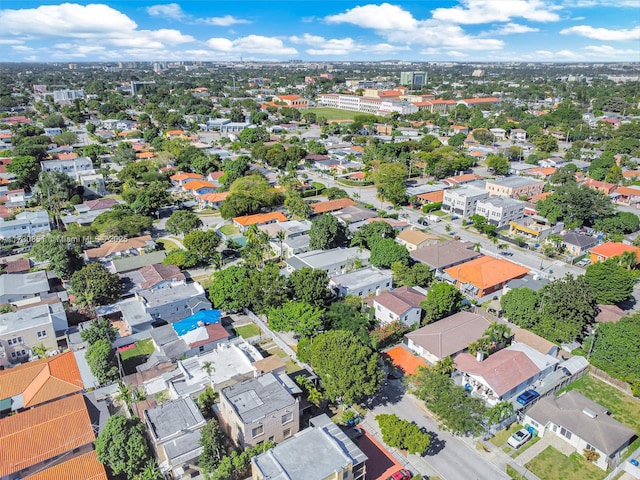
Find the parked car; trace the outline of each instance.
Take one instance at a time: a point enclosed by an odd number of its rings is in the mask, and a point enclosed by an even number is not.
[[[533,390],[529,389],[531,390],[527,390],[517,397],[517,402],[524,406],[526,406],[527,405],[540,396],[540,395],[537,391]]]
[[[513,448],[517,449],[523,445],[529,440],[531,439],[531,433],[527,430],[523,428],[519,430],[509,437],[507,444]]]
[[[346,431],[346,435],[352,440],[356,440],[363,436],[364,435],[364,431],[359,427],[355,427],[351,428]]]
[[[452,215],[451,220],[452,221],[459,219],[460,217],[456,215]]]
[[[410,480],[412,476],[410,472],[406,469],[400,469],[389,477],[388,476],[388,480]]]

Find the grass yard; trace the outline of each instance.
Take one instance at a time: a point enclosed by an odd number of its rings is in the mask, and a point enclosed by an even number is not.
[[[509,454],[512,458],[515,458],[537,443],[541,438],[537,436],[530,440],[518,449],[516,450],[511,449],[511,446],[506,448],[510,448],[511,452],[504,452]]]
[[[606,476],[606,472],[586,460],[578,453],[574,453],[568,457],[553,447],[549,446],[524,466],[540,478],[546,480],[601,480]]]
[[[235,327],[235,330],[238,335],[244,338],[250,338],[261,334],[262,333],[260,329],[257,325],[251,323],[246,325]]]
[[[226,236],[230,236],[235,235],[239,233],[238,230],[234,225],[230,224],[226,224],[219,228],[220,232]]]
[[[167,253],[173,250],[179,249],[180,248],[176,243],[171,240],[165,239],[164,239],[157,240],[157,243],[163,245],[164,249]]]
[[[588,374],[582,377],[568,386],[566,390],[576,390],[605,407],[613,414],[614,418],[637,432],[640,432],[640,400],[634,398],[621,392],[617,389]]]
[[[521,424],[513,423],[508,429],[498,432],[494,437],[490,439],[490,442],[497,447],[503,446],[507,441],[511,435],[523,427]]]
[[[136,367],[146,361],[149,355],[151,355],[154,351],[154,347],[151,338],[139,341],[135,345],[135,347],[121,352],[120,353],[122,364],[126,374],[136,373]]]
[[[319,116],[326,118],[328,121],[335,120],[353,120],[354,116],[358,115],[362,115],[362,113],[332,108],[318,107],[320,108],[310,108],[304,111],[307,112],[312,112]]]
[[[286,373],[291,373],[296,372],[300,370],[300,366],[292,360],[290,359],[285,365],[285,369]]]

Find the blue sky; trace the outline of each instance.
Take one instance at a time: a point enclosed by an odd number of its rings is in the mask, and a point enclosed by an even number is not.
[[[326,0],[322,1],[214,0],[163,2],[141,0],[67,3],[25,0],[0,0],[0,62],[55,61],[66,62],[138,60],[285,60],[293,58],[312,61],[370,60],[397,59],[427,61],[640,61],[640,0],[429,0],[385,2]]]

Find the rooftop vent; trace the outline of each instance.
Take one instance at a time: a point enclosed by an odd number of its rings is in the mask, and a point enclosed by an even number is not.
[[[584,408],[582,411],[582,413],[591,418],[594,419],[597,417],[597,412],[594,411],[588,408]]]

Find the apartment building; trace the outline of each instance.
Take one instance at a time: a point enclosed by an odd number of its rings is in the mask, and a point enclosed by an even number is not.
[[[496,196],[517,199],[524,197],[529,198],[542,193],[545,185],[544,181],[526,177],[518,176],[494,180],[488,180],[485,187],[490,196]]]
[[[486,218],[489,224],[501,227],[509,225],[509,222],[517,220],[523,217],[525,202],[509,198],[494,197],[477,201],[475,213]]]
[[[489,197],[489,193],[474,186],[466,186],[459,188],[446,190],[444,193],[442,205],[442,209],[451,213],[465,217],[471,216],[475,213],[478,200],[483,200]]]

